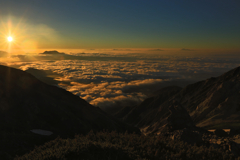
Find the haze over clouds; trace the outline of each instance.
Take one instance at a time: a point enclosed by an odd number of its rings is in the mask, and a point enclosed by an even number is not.
[[[215,76],[217,76],[231,69],[240,65],[240,61],[235,58],[196,57],[174,56],[160,56],[141,54],[115,54],[106,54],[81,53],[72,55],[64,54],[61,61],[61,53],[58,58],[56,56],[37,55],[37,57],[46,57],[43,59],[39,58],[40,60],[22,62],[22,61],[8,63],[8,65],[18,67],[24,70],[31,68],[50,71],[55,73],[54,77],[59,86],[79,96],[95,106],[101,107],[103,109],[107,109],[114,107],[132,106],[139,103],[154,92],[163,87],[171,85],[177,85],[183,87],[187,84]],[[54,56],[56,58],[52,60]]]

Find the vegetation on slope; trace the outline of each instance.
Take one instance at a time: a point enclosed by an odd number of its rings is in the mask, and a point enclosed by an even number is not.
[[[216,149],[212,147],[201,146],[199,147],[195,145],[193,146],[187,144],[181,141],[172,140],[162,136],[146,136],[142,135],[134,134],[111,132],[100,132],[96,133],[90,132],[86,136],[80,135],[75,136],[75,138],[71,139],[64,139],[58,138],[43,145],[39,147],[37,147],[31,152],[20,157],[16,157],[15,160],[33,160],[31,159],[40,160],[53,160],[60,159],[64,160],[69,159],[73,160],[76,159],[92,160],[111,159],[125,160],[142,159],[199,159],[209,159],[213,160],[228,159],[234,159],[234,155],[229,152],[222,149]]]

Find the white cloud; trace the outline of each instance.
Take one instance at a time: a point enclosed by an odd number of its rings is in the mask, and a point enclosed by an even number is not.
[[[131,61],[104,61],[72,60],[46,61],[39,61],[26,63],[22,63],[21,69],[25,70],[30,67],[38,69],[51,70],[64,76],[56,78],[56,80],[63,82],[58,85],[69,91],[77,95],[78,95],[92,104],[104,108],[109,107],[129,105],[133,105],[138,103],[147,97],[147,93],[151,93],[156,90],[167,85],[178,85],[177,80],[182,79],[193,82],[208,78],[213,76],[217,76],[231,69],[240,65],[240,62],[233,59],[228,60],[224,59],[198,58],[178,57],[167,57],[156,59],[147,58],[133,62]],[[70,85],[66,82],[70,82]]]

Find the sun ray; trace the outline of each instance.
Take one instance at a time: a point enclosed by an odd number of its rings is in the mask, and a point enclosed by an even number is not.
[[[20,50],[20,45],[18,45],[20,39],[22,34],[22,27],[21,25],[22,19],[19,20],[21,21],[15,24],[14,22],[16,21],[12,21],[12,17],[10,16],[6,19],[1,20],[1,30],[0,35],[2,39],[1,44],[0,44],[2,49],[6,49],[9,54],[11,54],[11,51],[14,49],[19,48]],[[4,39],[6,40],[3,40]]]
[[[4,50],[4,51],[8,52],[10,58],[12,55],[16,55],[29,53],[37,50],[38,48],[38,43],[36,39],[35,32],[33,35],[32,32],[35,28],[30,24],[28,24],[24,18],[25,17],[15,18],[17,17],[7,16],[9,17],[0,18],[0,50]]]

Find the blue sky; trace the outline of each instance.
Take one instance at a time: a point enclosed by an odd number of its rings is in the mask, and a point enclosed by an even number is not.
[[[20,31],[23,24],[27,22],[28,26],[43,25],[52,30],[57,37],[55,42],[51,41],[46,38],[43,43],[43,39],[37,39],[38,46],[43,47],[84,48],[190,48],[239,49],[240,35],[240,1],[234,0],[222,1],[224,0],[203,0],[199,1],[181,0],[173,0],[169,1],[163,0],[117,0],[87,0],[20,0],[16,0],[6,1],[0,0],[0,17],[2,20],[2,24],[5,23],[4,17],[13,17],[16,21],[15,26],[19,22],[18,27]],[[25,34],[29,33],[26,30]]]

